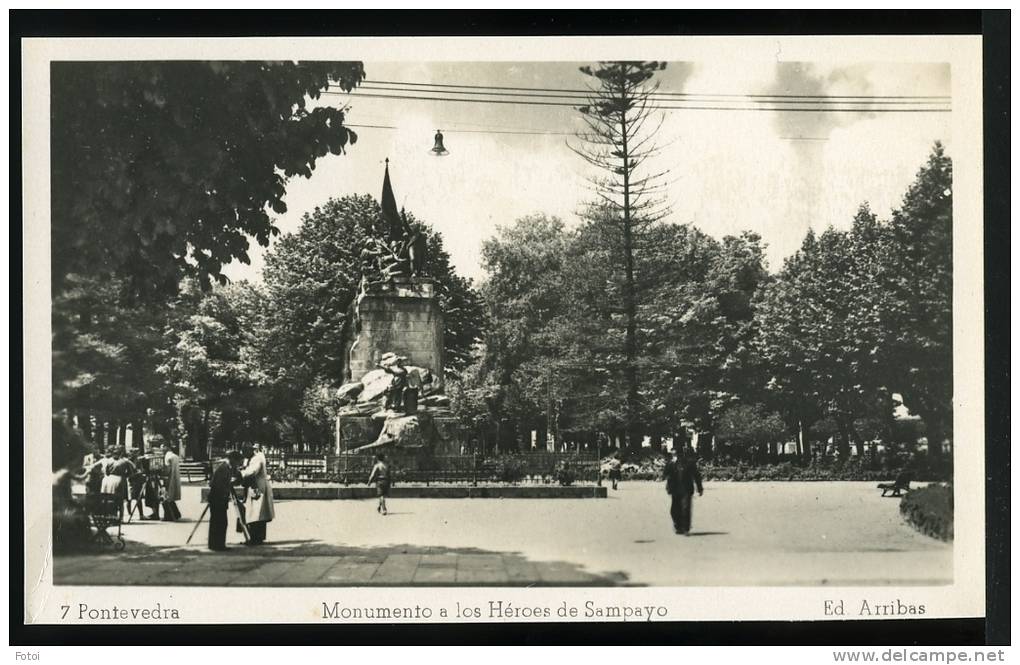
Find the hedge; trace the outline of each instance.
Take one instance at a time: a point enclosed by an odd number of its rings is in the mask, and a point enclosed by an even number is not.
[[[705,481],[859,481],[880,482],[893,480],[900,469],[885,467],[869,457],[841,459],[824,457],[802,464],[790,462],[756,465],[740,463],[721,464],[708,461],[699,461],[699,469]],[[644,460],[639,463],[625,463],[623,469],[624,478],[632,480],[661,480],[664,462],[661,458]],[[910,464],[916,481],[948,481],[952,479],[951,463],[930,463],[920,460],[915,460]]]
[[[908,523],[922,533],[944,541],[949,541],[953,539],[954,529],[954,518],[953,485],[929,485],[928,487],[920,488],[911,491],[901,500],[900,511]]]

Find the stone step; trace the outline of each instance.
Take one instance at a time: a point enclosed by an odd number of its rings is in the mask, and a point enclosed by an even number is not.
[[[554,485],[513,486],[487,485],[473,486],[461,485],[403,486],[397,485],[390,488],[390,496],[394,498],[423,498],[432,499],[445,498],[510,499],[517,498],[528,499],[551,498],[564,499],[607,498],[607,487],[579,485],[564,486]],[[273,487],[273,500],[307,500],[368,499],[376,496],[376,488],[367,486],[347,486],[326,485],[322,486]],[[207,500],[208,488],[202,488],[202,502]]]

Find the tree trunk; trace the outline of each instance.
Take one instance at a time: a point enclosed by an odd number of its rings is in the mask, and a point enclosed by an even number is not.
[[[132,444],[135,448],[144,452],[146,450],[144,432],[144,417],[137,417],[132,424]]]
[[[864,453],[864,443],[860,435],[855,426],[852,423],[849,428],[850,434],[858,457],[863,459]]]
[[[637,357],[636,322],[637,310],[635,282],[634,247],[630,195],[630,154],[628,148],[629,131],[627,114],[628,110],[626,81],[621,77],[620,85],[621,95],[620,130],[623,166],[622,170],[623,192],[623,217],[625,276],[623,292],[626,326],[624,355],[626,360],[625,371],[626,397],[627,439],[628,450],[634,451],[640,449],[641,439],[636,431],[636,420],[639,396],[636,361]]]
[[[78,410],[77,418],[78,428],[82,433],[86,441],[93,442],[93,430],[91,418],[91,413],[84,409]]]
[[[945,429],[941,422],[933,420],[929,423],[926,419],[926,437],[928,441],[928,456],[935,460],[940,460],[943,456],[942,443],[945,438]]]
[[[946,438],[952,424],[951,415],[948,419],[940,417],[941,412],[931,409],[927,409],[920,407],[917,412],[921,418],[925,425],[926,432],[926,437],[928,441],[928,456],[934,460],[941,460],[943,456],[942,443]]]
[[[193,427],[188,421],[182,421],[184,456],[192,459],[201,460],[205,459],[205,456],[200,454],[195,445],[196,439],[194,434]]]
[[[552,447],[554,451],[558,451],[563,439],[559,430],[559,417],[558,406],[555,400],[550,400],[549,409],[547,417],[548,436],[552,443]]]
[[[161,435],[172,440],[175,428],[171,421],[172,417],[165,417],[165,412],[154,410],[151,415],[151,424],[154,433]]]
[[[512,420],[508,420],[502,428],[503,441],[501,441],[501,445],[506,452],[517,452],[518,448],[518,441],[516,421]]]
[[[210,410],[204,407],[203,411],[202,424],[199,434],[200,438],[199,443],[201,449],[205,451],[206,458],[211,460],[213,456],[210,446],[211,442],[209,434],[209,426]]]
[[[849,456],[850,448],[850,443],[849,428],[841,420],[838,425],[837,446],[837,455],[841,458],[845,458]]]

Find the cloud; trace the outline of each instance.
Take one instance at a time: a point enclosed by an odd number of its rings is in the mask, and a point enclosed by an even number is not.
[[[866,199],[882,217],[898,204],[935,140],[942,140],[951,152],[950,113],[783,113],[740,111],[667,111],[660,144],[667,146],[648,171],[671,169],[668,196],[674,210],[669,222],[691,222],[715,237],[753,229],[767,241],[770,266],[775,269],[799,246],[807,229],[849,225],[857,206]],[[344,156],[320,159],[312,179],[294,178],[287,185],[288,212],[277,219],[282,232],[293,232],[299,228],[301,215],[332,197],[364,193],[379,197],[384,159],[389,157],[398,202],[442,232],[456,268],[466,276],[481,277],[480,245],[500,225],[536,211],[559,216],[571,224],[582,202],[591,198],[582,161],[567,148],[567,133],[577,128],[578,114],[568,107],[469,104],[361,98],[352,101],[349,123],[391,125],[398,129],[359,129],[359,142]],[[712,94],[949,95],[949,67],[938,63],[825,64],[717,59],[696,63],[671,62],[659,76],[662,91]],[[585,84],[577,63],[415,63],[366,64],[371,79],[575,89]],[[251,267],[234,263],[224,271],[232,277],[258,279],[264,252],[253,243]],[[438,158],[429,155],[435,128],[443,128],[450,156]],[[539,133],[515,134],[489,132],[508,129]],[[823,139],[816,141],[792,141],[793,136]],[[322,101],[335,104],[342,99],[334,96]]]
[[[812,63],[776,63],[775,68],[775,77],[764,93],[773,95],[860,96],[872,94],[872,86],[868,79],[866,67],[856,66],[835,68],[825,72]],[[859,121],[875,114],[856,112],[827,112],[790,112],[774,114],[774,122],[780,136],[804,139],[819,139],[828,138],[833,130]],[[799,147],[809,155],[814,154],[809,141],[801,141]],[[869,109],[875,107],[870,104],[853,104],[854,108]],[[782,104],[793,107],[797,104]]]

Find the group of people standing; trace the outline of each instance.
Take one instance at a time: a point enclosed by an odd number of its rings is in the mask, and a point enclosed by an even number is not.
[[[233,503],[237,516],[237,530],[244,533],[246,546],[256,546],[265,542],[267,534],[267,524],[275,518],[272,487],[269,477],[267,459],[259,446],[256,444],[229,451],[224,459],[219,460],[213,464],[208,497],[209,519],[208,546],[210,550],[221,551],[226,549],[226,537],[228,526],[228,507]]]
[[[129,515],[137,511],[142,520],[160,520],[161,508],[163,521],[175,521],[182,516],[176,503],[181,497],[180,458],[167,443],[155,443],[145,455],[136,450],[129,453],[122,446],[107,448],[100,456],[85,463],[83,476],[86,495],[111,495],[120,498],[120,511],[123,516],[125,504]],[[145,515],[145,508],[149,509],[150,515]]]

